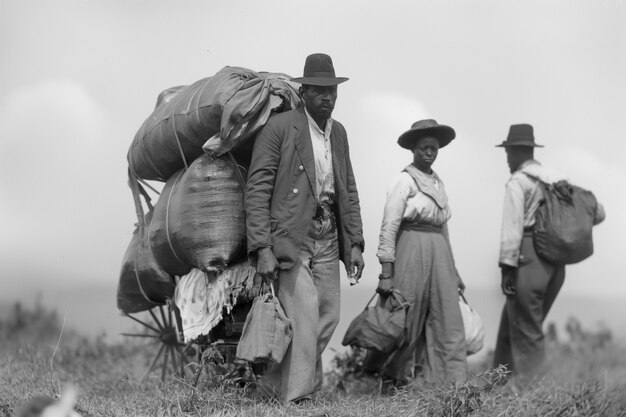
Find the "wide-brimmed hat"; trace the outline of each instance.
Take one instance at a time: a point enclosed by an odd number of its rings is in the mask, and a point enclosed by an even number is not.
[[[347,81],[350,78],[342,77],[336,77],[331,57],[329,55],[321,53],[315,53],[307,56],[304,67],[303,77],[293,78],[292,81],[307,85],[324,86],[333,86]]]
[[[439,124],[433,119],[425,119],[413,123],[410,129],[403,133],[398,140],[398,144],[405,149],[414,150],[415,142],[419,139],[426,136],[431,136],[437,139],[439,143],[439,149],[450,143],[456,136],[454,129],[448,126]]]
[[[528,124],[515,124],[510,126],[510,129],[508,134],[507,139],[500,144],[494,146],[499,147],[523,146],[528,147],[543,147],[543,145],[536,144],[535,141],[532,125]]]

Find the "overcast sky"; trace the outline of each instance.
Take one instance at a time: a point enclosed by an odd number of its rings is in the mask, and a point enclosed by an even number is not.
[[[505,138],[511,123],[533,123],[537,142],[546,146],[535,154],[540,161],[565,173],[574,182],[592,190],[605,206],[608,219],[595,229],[596,255],[580,264],[568,268],[565,292],[603,296],[626,296],[626,278],[622,262],[626,224],[626,2],[614,0],[574,1],[315,1],[68,1],[0,0],[0,276],[5,287],[53,280],[60,285],[78,282],[117,283],[121,261],[136,221],[131,194],[126,184],[126,153],[136,131],[151,112],[159,92],[171,86],[194,83],[228,65],[300,76],[306,55],[324,51],[332,56],[337,74],[351,79],[340,87],[334,117],[346,126],[362,206],[366,244],[364,285],[375,286],[379,268],[375,252],[388,181],[411,160],[411,154],[396,145],[397,137],[418,119],[433,118],[456,129],[457,139],[441,151],[434,167],[445,182],[453,212],[450,231],[458,267],[468,286],[499,286],[497,255],[504,185],[509,175],[503,149],[493,147]]]

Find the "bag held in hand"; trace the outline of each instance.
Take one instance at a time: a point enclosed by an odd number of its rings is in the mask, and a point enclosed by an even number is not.
[[[544,198],[536,213],[533,240],[535,249],[538,255],[549,262],[556,264],[571,264],[579,262],[590,256],[593,252],[592,230],[594,223],[597,207],[597,200],[591,192],[570,184],[565,181],[560,181],[553,184],[549,184],[539,181],[543,190]]]
[[[247,316],[237,348],[236,354],[237,358],[253,362],[281,362],[291,341],[292,335],[292,323],[286,316],[270,284],[270,291],[261,294],[254,299],[252,307]]]
[[[401,294],[398,291],[394,290],[391,295],[384,297],[379,296],[379,300],[373,307],[371,304],[377,294],[376,292],[369,301],[364,311],[359,314],[351,323],[342,341],[342,345],[346,346],[348,345],[368,349],[373,349],[382,352],[389,352],[401,345],[404,341],[405,335],[406,310],[408,306]]]
[[[459,294],[459,304],[462,316],[465,331],[466,347],[466,352],[468,356],[477,353],[483,348],[484,342],[484,327],[481,319],[477,312],[469,305],[463,294]]]

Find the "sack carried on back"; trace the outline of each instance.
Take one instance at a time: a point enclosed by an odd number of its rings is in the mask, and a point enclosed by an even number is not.
[[[596,222],[596,214],[598,207],[597,200],[591,192],[570,184],[566,181],[560,181],[553,184],[549,184],[539,180],[540,185],[543,191],[544,197],[536,213],[533,239],[535,249],[538,255],[550,262],[556,264],[571,264],[579,262],[590,256],[593,252],[592,228]]]

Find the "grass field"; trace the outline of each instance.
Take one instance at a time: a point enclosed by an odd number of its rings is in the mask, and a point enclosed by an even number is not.
[[[56,396],[67,382],[79,387],[79,397],[76,409],[83,416],[374,416],[611,416],[626,416],[626,349],[612,344],[599,348],[581,343],[574,346],[564,343],[551,345],[549,367],[544,378],[529,384],[492,384],[493,380],[503,376],[499,370],[489,370],[482,364],[474,366],[470,380],[465,385],[432,387],[416,384],[388,395],[379,395],[376,381],[356,377],[353,371],[357,354],[338,356],[334,369],[329,370],[325,391],[308,404],[287,407],[254,399],[249,388],[224,377],[221,368],[203,371],[195,388],[190,382],[193,378],[182,379],[170,377],[162,384],[157,373],[141,380],[156,349],[141,342],[108,344],[103,338],[89,339],[64,328],[56,313],[37,306],[27,310],[14,308],[0,320],[0,416],[12,416],[20,406],[34,396]]]

